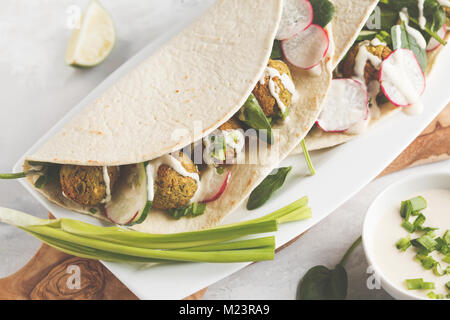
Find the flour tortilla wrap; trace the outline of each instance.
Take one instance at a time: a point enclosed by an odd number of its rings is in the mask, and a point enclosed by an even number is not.
[[[25,160],[24,169],[30,169],[29,161],[82,165],[103,166],[122,165],[145,162],[179,149],[207,135],[231,117],[240,109],[265,70],[281,16],[282,8],[280,0],[223,0],[218,2],[198,20],[110,88],[85,109],[59,133],[44,144],[42,148]],[[276,159],[257,164],[235,164],[226,169],[231,171],[231,180],[223,195],[217,200],[207,204],[205,213],[199,217],[175,220],[165,212],[152,209],[144,222],[133,227],[137,230],[150,233],[170,233],[203,229],[216,225],[247,198],[251,191],[289,154],[312,127],[321,110],[322,102],[331,83],[333,46],[331,41],[330,50],[319,66],[320,76],[290,66],[298,97],[291,103],[289,121],[274,126]],[[89,209],[63,197],[59,182],[55,181],[38,190],[50,200],[63,207],[102,219],[106,219],[102,212],[89,213]],[[192,124],[201,121],[203,130],[200,136],[196,136]],[[186,133],[174,141],[172,134],[175,129],[183,129]],[[38,176],[30,176],[28,181],[33,184]],[[331,37],[331,28],[327,29]]]
[[[359,5],[361,1],[351,0],[334,0],[336,8],[336,14],[333,20],[334,39],[336,48],[333,63],[335,69],[353,44],[361,30],[366,23],[371,13],[375,8],[378,1],[368,0],[364,0],[368,6],[364,7]],[[308,134],[305,139],[306,146],[310,151],[323,149],[339,145],[349,141],[359,136],[358,134],[350,134],[343,132],[326,132],[315,126]],[[378,106],[382,109],[379,117],[370,121],[369,125],[369,129],[399,112],[401,112],[401,108],[395,107],[391,102]],[[437,49],[427,53],[427,69],[425,73],[427,77],[431,74],[439,59],[440,53],[444,50],[445,46],[441,46]],[[301,146],[297,146],[292,154],[298,154],[303,152]],[[445,40],[447,41],[450,35],[448,31]]]

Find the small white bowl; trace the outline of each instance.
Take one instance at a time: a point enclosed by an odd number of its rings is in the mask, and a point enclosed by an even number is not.
[[[383,289],[396,299],[403,300],[409,300],[426,299],[426,297],[422,297],[414,291],[410,291],[387,278],[385,273],[376,262],[373,250],[373,241],[381,236],[374,234],[378,223],[386,210],[392,210],[392,204],[400,203],[403,200],[407,199],[413,194],[418,194],[427,189],[450,189],[450,172],[436,172],[414,175],[393,184],[379,194],[369,207],[364,221],[362,234],[363,246],[368,263],[373,268],[373,272],[381,282]],[[393,243],[392,250],[396,250]]]

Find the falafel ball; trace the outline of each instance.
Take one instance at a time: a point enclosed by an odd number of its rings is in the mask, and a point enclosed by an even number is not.
[[[63,165],[60,170],[60,182],[63,194],[68,198],[80,204],[87,206],[96,206],[100,204],[106,196],[106,185],[103,176],[103,167],[91,166]],[[110,181],[110,188],[113,189],[120,175],[120,168],[115,166],[107,168]]]
[[[152,206],[157,209],[166,210],[178,208],[181,208],[189,204],[190,201],[198,189],[197,181],[189,177],[183,176],[167,165],[162,165],[158,168],[157,177],[154,182],[155,188],[155,192]],[[184,168],[191,173],[198,173],[197,166],[192,162],[190,158],[180,151],[178,159]]]
[[[266,76],[263,85],[259,81],[252,92],[256,98],[264,113],[268,117],[275,117],[280,114],[280,109],[275,98],[271,94],[269,86],[269,81],[270,77]],[[282,80],[278,77],[274,77],[273,80],[276,86],[281,101],[286,107],[290,106],[292,99],[292,95],[290,91],[284,87]],[[283,61],[279,60],[269,60],[268,67],[275,69],[282,75],[287,74],[292,81],[292,77],[289,68]]]
[[[228,130],[237,130],[242,128],[241,124],[240,124],[239,120],[238,120],[233,117],[219,127],[219,130],[223,130],[221,131]]]
[[[340,69],[344,78],[350,78],[355,75],[354,71],[356,58],[360,49],[360,46],[365,44],[357,44],[351,48],[346,57],[341,64]],[[386,59],[392,52],[390,48],[384,45],[376,45],[378,46],[370,45],[365,45],[368,52],[376,56],[382,60]],[[379,71],[374,67],[370,61],[367,61],[364,71],[364,78],[367,85],[374,80],[379,81]]]

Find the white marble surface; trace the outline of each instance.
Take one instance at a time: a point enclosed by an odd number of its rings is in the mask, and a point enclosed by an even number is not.
[[[66,11],[73,5],[84,7],[88,1],[64,0],[4,0],[1,5],[0,16],[0,115],[0,172],[9,172],[17,160],[42,135],[80,100],[109,74],[153,39],[161,26],[168,26],[193,17],[210,4],[212,0],[168,0],[164,1],[122,0],[108,0],[103,3],[114,18],[118,34],[117,44],[111,56],[101,65],[91,70],[76,70],[66,66],[63,57],[70,31],[66,26],[68,15]],[[365,211],[369,203],[383,188],[413,171],[427,170],[431,167],[449,168],[450,161],[393,174],[373,182],[294,244],[278,253],[274,261],[254,264],[210,287],[204,299],[294,299],[298,281],[307,269],[319,263],[332,267],[337,263],[350,245],[359,236]],[[41,243],[15,228],[0,224],[0,277],[4,277],[16,271],[30,259]],[[365,285],[367,278],[367,265],[360,247],[349,260],[349,298],[385,299],[391,298],[381,290],[369,291]],[[16,181],[0,181],[0,206],[18,209],[44,218],[47,213]]]

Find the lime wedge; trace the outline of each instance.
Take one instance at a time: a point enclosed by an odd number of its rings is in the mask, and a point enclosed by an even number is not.
[[[68,65],[79,67],[92,67],[98,65],[106,59],[114,47],[116,36],[113,20],[107,11],[95,0],[91,0],[87,9],[81,20],[80,28],[75,28],[72,33],[66,52],[65,60]]]

